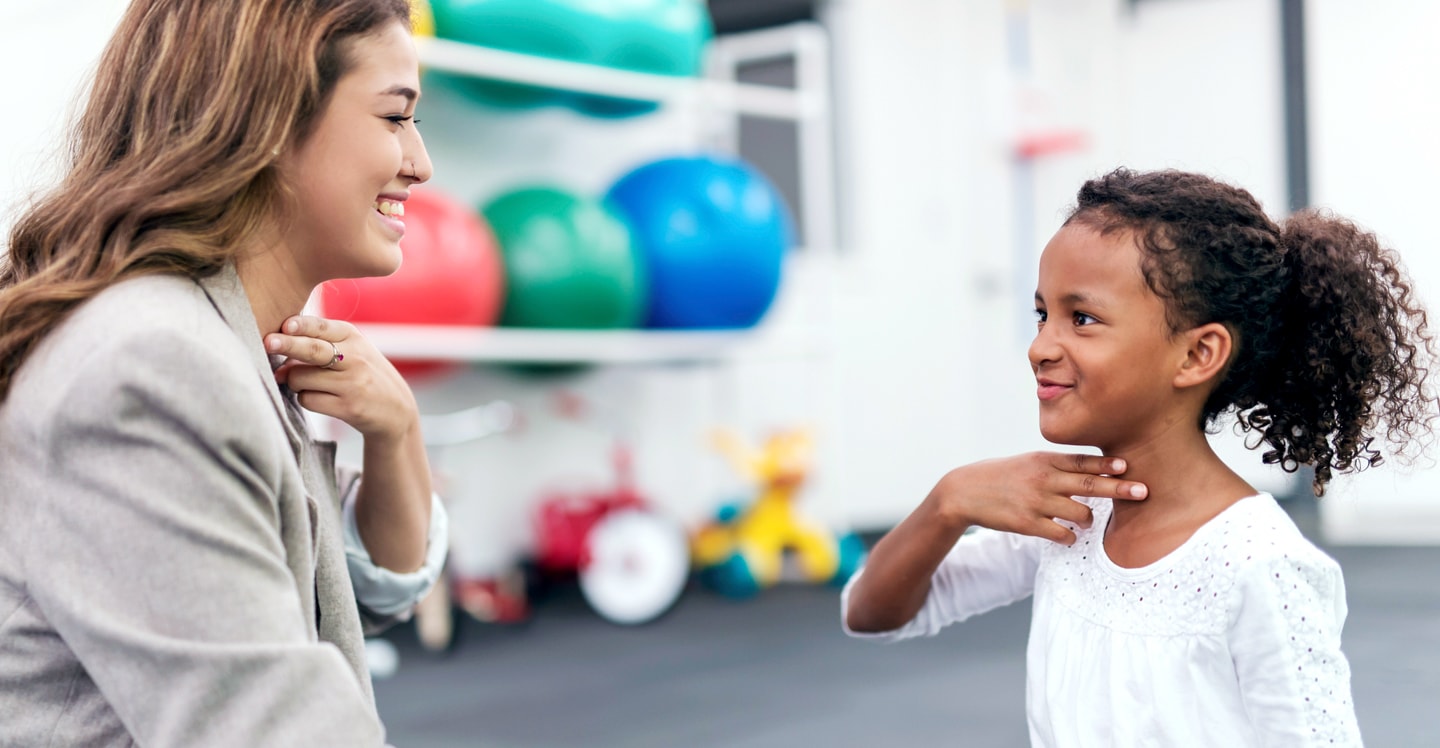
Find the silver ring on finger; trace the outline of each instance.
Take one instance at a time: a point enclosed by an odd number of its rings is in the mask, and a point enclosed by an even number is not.
[[[334,369],[338,366],[336,365],[344,361],[344,356],[339,350],[337,345],[332,341],[326,341],[331,343],[332,349],[332,359],[321,368]]]

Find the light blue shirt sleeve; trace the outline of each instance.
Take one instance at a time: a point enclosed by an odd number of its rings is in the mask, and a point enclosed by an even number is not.
[[[398,573],[375,564],[364,544],[359,531],[355,514],[355,505],[360,481],[353,481],[343,501],[343,533],[348,568],[358,603],[378,616],[397,616],[401,620],[407,620],[413,607],[433,588],[443,567],[448,551],[448,517],[438,495],[433,494],[425,560],[421,568],[410,573]]]

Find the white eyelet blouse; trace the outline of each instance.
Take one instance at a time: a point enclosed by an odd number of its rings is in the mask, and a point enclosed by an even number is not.
[[[962,537],[934,574],[928,601],[908,624],[888,633],[850,635],[889,641],[934,634],[948,624],[1035,595],[1027,656],[1027,711],[1032,746],[1048,748],[1106,746],[1201,746],[1206,747],[1361,746],[1350,693],[1350,670],[1339,645],[1347,608],[1340,566],[1303,537],[1284,510],[1266,493],[1240,500],[1196,531],[1190,539],[1159,561],[1140,568],[1121,568],[1109,560],[1101,543],[1112,507],[1109,499],[1077,499],[1092,506],[1094,522],[1068,547],[1031,537],[981,529]],[[858,573],[842,592],[842,626],[850,592]]]

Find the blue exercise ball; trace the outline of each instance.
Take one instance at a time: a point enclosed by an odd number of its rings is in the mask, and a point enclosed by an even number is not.
[[[771,305],[780,285],[784,255],[793,242],[793,220],[781,194],[758,170],[737,159],[726,157],[704,156],[668,158],[642,165],[619,179],[605,197],[630,224],[651,285],[644,325],[654,328],[746,328],[759,322]]]

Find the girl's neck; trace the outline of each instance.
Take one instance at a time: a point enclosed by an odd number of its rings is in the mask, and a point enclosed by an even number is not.
[[[1123,478],[1144,483],[1148,489],[1148,498],[1139,501],[1115,500],[1108,527],[1104,528],[1105,550],[1117,565],[1134,567],[1148,565],[1176,549],[1205,523],[1236,502],[1258,492],[1215,455],[1203,432],[1196,429],[1193,433],[1105,454],[1124,459],[1128,466]]]

